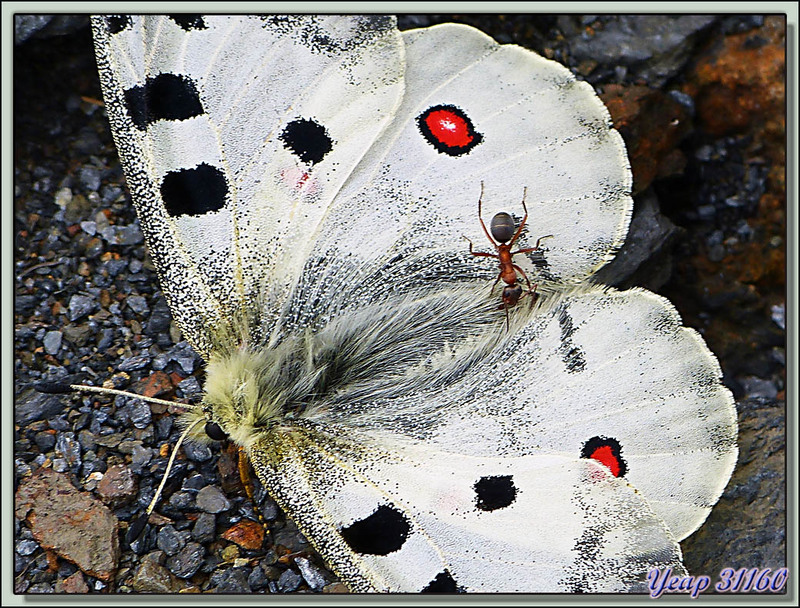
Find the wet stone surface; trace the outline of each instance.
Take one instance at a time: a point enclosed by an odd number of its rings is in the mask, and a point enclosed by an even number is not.
[[[200,397],[203,363],[177,333],[144,248],[102,107],[91,38],[84,20],[54,23],[50,28],[71,33],[51,38],[34,22],[26,24],[14,57],[15,458],[14,590],[19,593],[174,593],[181,590],[238,593],[340,592],[344,590],[293,525],[269,498],[260,502],[275,544],[247,550],[220,535],[254,517],[237,481],[225,473],[225,456],[218,445],[181,449],[158,508],[140,538],[128,544],[124,533],[151,501],[179,432],[168,409],[90,395],[45,395],[29,388],[34,382],[111,382],[114,387],[168,399]],[[785,565],[786,211],[783,21],[775,16],[466,15],[405,15],[401,27],[420,27],[451,20],[472,24],[504,43],[519,43],[563,64],[603,95],[633,157],[637,191],[635,225],[610,281],[620,285],[644,285],[671,299],[687,325],[697,328],[719,358],[726,382],[738,400],[741,458],[732,480],[704,527],[681,544],[689,572],[714,576],[724,567],[778,567]],[[62,525],[35,525],[28,516],[41,497],[58,494],[62,521],[89,512],[101,522],[83,535],[66,534]]]

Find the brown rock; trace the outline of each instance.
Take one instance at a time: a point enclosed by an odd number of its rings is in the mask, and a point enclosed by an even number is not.
[[[174,387],[171,379],[169,375],[162,371],[156,371],[146,378],[134,384],[133,391],[146,397],[160,397],[172,391]],[[157,414],[164,413],[167,409],[165,405],[152,403],[150,405],[152,411]]]
[[[337,581],[327,585],[322,589],[322,593],[327,594],[342,594],[349,593],[349,590],[345,584]]]
[[[78,571],[63,580],[62,587],[64,593],[77,594],[85,594],[89,592],[89,589],[82,572]]]
[[[634,194],[644,191],[655,178],[682,172],[686,161],[677,146],[691,129],[691,121],[687,109],[671,97],[658,90],[636,85],[627,86],[612,84],[606,86],[600,96],[608,108],[615,127],[625,140],[634,180]]]
[[[262,525],[251,520],[242,520],[231,527],[221,535],[224,539],[235,543],[243,549],[248,550],[257,550],[261,548],[265,537],[265,532]]]
[[[726,36],[721,44],[713,44],[699,60],[689,77],[685,90],[696,99],[699,121],[710,134],[719,135],[747,132],[755,128],[773,134],[780,139],[781,149],[785,127],[785,45],[786,25],[785,18],[780,16],[768,16],[761,28]]]
[[[124,465],[116,465],[109,468],[98,484],[96,490],[98,494],[105,504],[112,508],[116,508],[129,503],[136,497],[137,489],[137,482],[129,468]]]
[[[184,584],[163,565],[165,558],[165,554],[161,551],[155,551],[144,556],[141,561],[140,565],[133,578],[132,586],[137,592],[144,593],[176,593],[183,590]]]
[[[106,506],[86,492],[80,492],[73,487],[66,476],[49,469],[39,468],[32,476],[21,483],[16,493],[15,512],[19,519],[26,519],[34,537],[44,548],[77,565],[83,572],[107,581],[111,580],[117,567],[120,553],[118,537],[118,521]]]

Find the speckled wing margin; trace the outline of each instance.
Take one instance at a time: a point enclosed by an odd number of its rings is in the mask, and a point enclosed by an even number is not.
[[[109,119],[143,231],[173,315],[190,343],[207,359],[212,351],[212,335],[230,331],[231,319],[247,319],[237,328],[259,333],[262,323],[281,309],[303,256],[295,256],[345,179],[391,117],[402,94],[403,45],[391,17],[283,16],[151,16],[94,17],[92,22],[98,66]]]

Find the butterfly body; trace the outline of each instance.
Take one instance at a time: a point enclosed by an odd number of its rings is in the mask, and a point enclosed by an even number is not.
[[[728,480],[736,455],[736,425],[731,395],[721,384],[719,366],[695,331],[683,327],[671,304],[644,290],[621,292],[589,285],[587,280],[622,245],[631,215],[631,178],[622,141],[593,90],[563,67],[517,46],[499,44],[472,28],[452,24],[400,33],[389,16],[173,16],[93,17],[95,44],[107,110],[139,219],[172,312],[187,339],[206,362],[203,404],[186,415],[188,425],[206,421],[215,436],[227,436],[247,452],[263,485],[353,591],[512,591],[605,592],[638,590],[654,566],[684,572],[677,542],[701,525]],[[486,212],[494,217],[521,183],[536,184],[530,209],[549,244],[511,251],[523,232],[529,207],[519,227],[503,215],[490,232],[465,200],[478,183],[486,186]],[[505,313],[523,297],[522,276],[533,302],[534,282],[543,294],[537,307],[520,307],[506,319],[484,287],[490,278],[503,283]],[[482,233],[495,245],[495,253],[464,251],[458,235],[477,240]],[[475,255],[499,260],[501,273],[476,263]]]

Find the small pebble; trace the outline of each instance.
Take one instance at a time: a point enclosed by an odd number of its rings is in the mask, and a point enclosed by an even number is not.
[[[32,554],[38,550],[40,546],[36,541],[32,540],[23,540],[18,542],[15,548],[16,553],[22,556],[28,556]]]
[[[172,525],[165,525],[159,530],[157,538],[157,545],[159,549],[163,550],[166,555],[172,556],[185,547],[188,540],[188,535],[182,532],[177,531]]]
[[[216,518],[214,514],[210,513],[201,513],[196,520],[191,533],[192,538],[198,542],[203,543],[212,541],[216,536]]]
[[[196,462],[206,462],[212,458],[213,456],[210,446],[196,441],[188,441],[183,444],[184,451],[189,459]]]
[[[294,560],[303,578],[312,590],[319,591],[325,586],[327,582],[318,568],[306,558],[302,557],[298,557]]]
[[[231,508],[231,503],[225,496],[220,489],[214,486],[206,486],[197,493],[196,502],[198,508],[208,513],[220,513],[226,511]]]
[[[130,357],[122,361],[117,367],[119,371],[127,372],[144,369],[149,365],[151,358],[149,355],[139,355]]]
[[[86,296],[78,295],[73,295],[70,299],[68,306],[68,317],[71,322],[73,322],[92,313],[96,308],[96,303],[94,299]]]
[[[130,410],[131,422],[135,428],[143,429],[148,426],[152,420],[152,413],[148,403],[140,399],[133,399],[130,403]]]
[[[45,335],[43,341],[45,352],[51,355],[57,355],[61,348],[63,335],[61,331],[48,331]]]
[[[786,329],[785,317],[786,319],[785,310],[785,304],[780,304],[778,305],[773,305],[771,308],[771,320],[782,330]]]
[[[214,574],[211,578],[210,584],[216,587],[216,593],[229,594],[234,594],[251,593],[252,591],[248,581],[248,572],[246,568],[234,567]]]
[[[281,575],[277,582],[277,588],[280,593],[289,593],[297,590],[302,582],[303,580],[302,576],[290,569],[286,569]]]
[[[195,542],[189,542],[178,553],[170,557],[166,561],[166,565],[169,570],[178,577],[186,579],[191,578],[200,568],[203,563],[203,558],[205,554],[205,548],[201,545]]]

